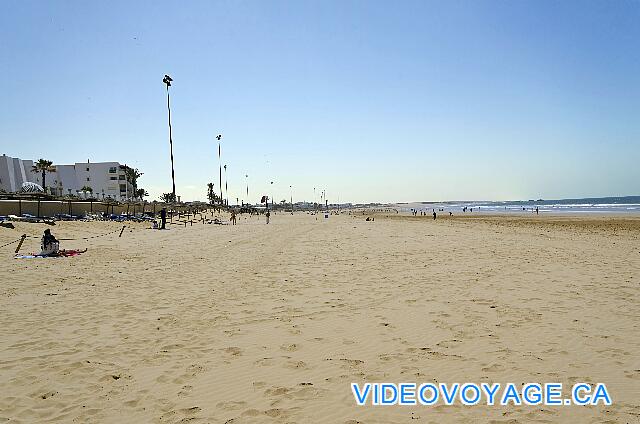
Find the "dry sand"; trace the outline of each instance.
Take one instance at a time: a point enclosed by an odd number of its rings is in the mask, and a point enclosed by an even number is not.
[[[146,230],[138,223],[118,238],[117,234],[85,241],[64,241],[63,248],[90,248],[80,257],[49,259],[12,259],[14,245],[0,250],[0,422],[225,423],[263,422],[332,423],[549,422],[640,423],[640,218],[516,217],[417,218],[378,215],[375,222],[365,222],[363,217],[333,216],[326,222],[305,214],[293,216],[277,214],[268,227],[261,218],[240,219],[238,226],[195,225],[163,231]],[[561,382],[566,386],[578,381],[606,383],[613,400],[613,406],[579,407],[516,406],[356,407],[349,383],[376,382]],[[61,223],[51,229],[60,238],[76,238],[119,229],[119,223]],[[24,233],[40,235],[45,225],[21,223],[13,230],[0,227],[0,246]],[[28,239],[22,251],[37,251],[38,240]]]

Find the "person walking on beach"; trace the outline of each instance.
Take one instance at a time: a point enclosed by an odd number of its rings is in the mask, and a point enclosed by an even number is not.
[[[233,210],[231,212],[231,219],[232,225],[236,225],[236,212],[237,211]]]
[[[265,215],[266,215],[266,224],[269,224],[270,218],[270,213],[268,210]]]
[[[166,215],[167,213],[166,208],[162,208],[162,209],[160,213],[161,221],[161,225],[160,229],[164,230],[166,226]]]
[[[537,206],[535,210],[536,211],[536,215],[540,214],[539,213],[539,209]]]
[[[433,212],[433,220],[436,220],[437,215],[436,214],[435,209]]]

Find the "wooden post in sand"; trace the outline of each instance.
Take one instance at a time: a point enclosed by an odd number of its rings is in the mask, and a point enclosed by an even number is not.
[[[26,237],[26,234],[23,234],[15,251],[16,255],[18,253]]]
[[[121,237],[123,232],[126,227],[127,226],[123,226],[120,232],[119,237]]]
[[[37,214],[38,219],[40,216],[40,206],[41,202],[40,197],[38,197]]]

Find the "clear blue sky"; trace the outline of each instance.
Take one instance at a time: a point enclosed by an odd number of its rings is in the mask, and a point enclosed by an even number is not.
[[[230,198],[244,198],[244,174],[249,174],[250,201],[257,202],[261,194],[274,194],[277,200],[288,198],[291,184],[295,200],[312,200],[314,187],[326,189],[332,201],[408,201],[470,199],[496,200],[640,194],[640,1],[438,1],[285,1],[4,1],[0,5],[0,73],[4,82],[0,104],[0,152],[25,159],[49,158],[56,163],[116,160],[136,167],[145,173],[140,182],[154,197],[171,190],[165,87],[161,79],[166,72],[173,77],[172,102],[177,193],[185,199],[204,199],[208,180],[218,186],[217,133],[223,133],[223,160],[229,167]]]

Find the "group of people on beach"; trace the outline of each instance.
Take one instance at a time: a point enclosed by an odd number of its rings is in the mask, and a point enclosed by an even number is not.
[[[416,209],[412,209],[411,211],[413,216],[418,216],[418,213],[420,213],[420,216],[427,216],[427,212],[425,211],[419,211]],[[434,220],[436,220],[437,216],[435,209],[432,209],[432,215]],[[439,211],[443,211],[443,209],[439,209]],[[450,216],[452,215],[450,211]]]

